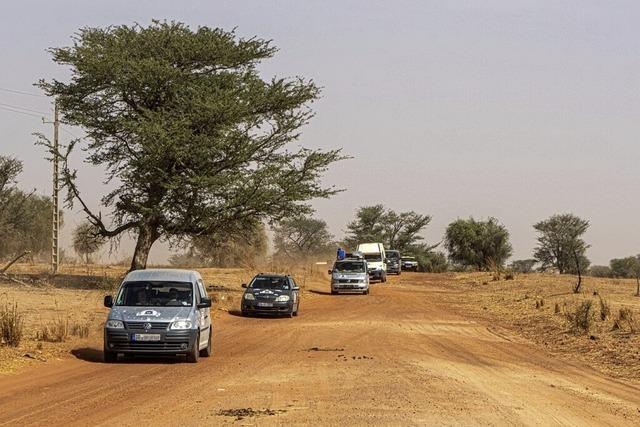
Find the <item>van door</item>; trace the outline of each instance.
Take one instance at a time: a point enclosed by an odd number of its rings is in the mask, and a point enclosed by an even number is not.
[[[210,308],[205,308],[199,309],[200,322],[200,340],[199,344],[200,348],[206,347],[208,345],[208,341],[211,327]],[[203,298],[207,298],[208,296],[202,279],[197,279],[197,286],[198,290],[197,295],[197,302],[201,301]]]

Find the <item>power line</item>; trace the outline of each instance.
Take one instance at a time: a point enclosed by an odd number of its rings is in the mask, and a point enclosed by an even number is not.
[[[0,102],[0,106],[3,106],[15,109],[22,110],[29,112],[47,115],[51,113],[49,112],[44,112],[24,107],[22,107],[5,103]]]
[[[18,90],[11,89],[5,88],[1,88],[0,86],[0,91],[3,91],[16,94],[28,95],[29,96],[40,97],[47,98],[47,96],[39,94],[31,93]]]
[[[17,110],[12,108],[10,108],[0,105],[0,109],[11,112],[18,113],[31,116],[33,117],[42,118],[42,115],[34,114],[29,112]]]

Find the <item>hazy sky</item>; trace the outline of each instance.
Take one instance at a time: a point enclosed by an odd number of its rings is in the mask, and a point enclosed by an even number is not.
[[[38,78],[65,77],[65,71],[53,64],[45,48],[70,44],[70,36],[80,27],[149,22],[155,18],[230,29],[236,26],[238,35],[271,38],[281,51],[262,68],[266,75],[306,76],[324,87],[322,99],[314,105],[317,115],[303,133],[301,142],[308,147],[341,148],[354,158],[334,166],[324,181],[348,189],[334,198],[316,202],[317,214],[328,222],[333,233],[340,236],[359,205],[382,203],[397,210],[414,210],[434,216],[425,234],[429,241],[439,241],[447,224],[459,217],[496,217],[509,228],[516,258],[529,257],[536,242],[532,224],[554,213],[573,212],[592,221],[586,240],[593,245],[588,254],[594,263],[607,263],[609,259],[640,252],[640,173],[638,169],[640,154],[640,3],[636,1],[306,1],[20,1],[3,1],[0,7],[0,50],[2,57],[0,88],[36,92],[31,86]],[[50,167],[31,135],[32,131],[51,131],[35,117],[6,111],[6,104],[48,112],[48,99],[0,91],[0,153],[18,156],[25,163],[22,186],[50,194]],[[102,172],[79,165],[82,188],[96,195]],[[65,242],[80,216],[68,214]],[[158,262],[167,254],[157,247],[150,258]]]

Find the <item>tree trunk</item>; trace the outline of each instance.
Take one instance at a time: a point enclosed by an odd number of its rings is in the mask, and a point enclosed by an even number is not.
[[[636,296],[640,296],[640,276],[636,276],[637,286]]]
[[[581,284],[582,280],[581,273],[581,268],[579,260],[579,257],[576,251],[574,249],[574,257],[576,265],[576,268],[578,276],[578,280],[576,284],[574,289],[574,293],[579,293],[581,289]]]
[[[158,239],[159,235],[157,228],[150,224],[142,224],[137,231],[139,231],[136,245],[131,265],[130,271],[132,271],[146,268],[149,252],[154,242]]]

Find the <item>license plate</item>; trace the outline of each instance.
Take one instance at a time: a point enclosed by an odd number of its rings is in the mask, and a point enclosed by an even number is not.
[[[273,307],[273,303],[260,302],[256,305],[258,305],[258,307]]]
[[[134,334],[132,338],[133,338],[132,341],[160,341],[160,334]]]

